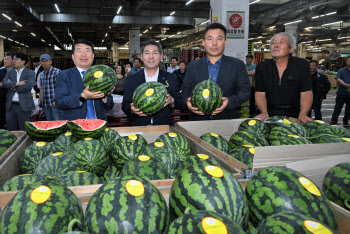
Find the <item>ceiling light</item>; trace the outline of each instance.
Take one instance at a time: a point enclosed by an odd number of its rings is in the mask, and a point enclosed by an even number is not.
[[[7,38],[1,35],[0,36],[1,38],[5,38],[5,39]]]
[[[22,27],[22,25],[16,21],[15,22],[18,26]]]
[[[108,35],[108,33],[106,33],[105,36],[106,38]]]
[[[29,46],[28,45],[24,45],[28,48]]]
[[[312,17],[312,19],[315,19],[321,17],[319,16],[316,16]]]
[[[174,15],[175,13],[175,12],[174,10],[171,14],[170,12],[170,16]]]
[[[37,35],[33,33],[30,34],[33,35],[35,37]]]
[[[170,38],[175,37],[173,36],[175,35],[171,35],[171,36],[168,37]]]
[[[254,40],[254,38],[250,38],[247,40]]]
[[[149,31],[147,30],[146,30],[142,33],[147,33]]]
[[[332,13],[327,13],[326,16],[332,15],[337,13],[335,12],[330,12]]]
[[[317,41],[319,41],[320,42],[333,40],[331,39],[322,39]]]
[[[12,39],[8,38],[9,41],[14,41]]]
[[[272,27],[268,27],[271,29],[275,28],[277,26],[270,26]]]
[[[51,44],[47,44],[50,46],[51,46]]]
[[[128,42],[127,42],[126,45],[130,43]]]
[[[45,42],[45,40],[41,39],[42,42]]]
[[[152,28],[153,27],[148,28],[151,30]]]
[[[284,25],[288,25],[298,23],[302,21],[303,20],[296,20],[298,21],[289,22],[284,24]]]
[[[10,17],[3,13],[2,14],[3,16],[10,20],[12,20]]]
[[[111,29],[111,26],[109,26],[109,29]]]
[[[122,7],[121,5],[118,9],[117,14],[117,16],[120,12],[122,8]]]
[[[142,35],[143,34],[139,34],[140,38]]]
[[[211,21],[209,20],[206,21],[201,23],[200,25],[206,24],[207,23]]]
[[[55,7],[58,13],[60,13],[60,11],[57,4],[55,4]]]
[[[72,36],[72,34],[70,33],[68,33],[71,38]]]
[[[338,22],[329,23],[321,25],[322,26],[326,26],[335,24],[339,24],[343,22],[344,21],[336,21]]]
[[[103,44],[104,40],[104,38],[102,41]]]
[[[18,32],[18,30],[14,30],[16,29],[12,30],[14,32]]]
[[[184,5],[189,5],[190,3],[194,1],[195,0],[191,0],[185,3],[187,4]]]
[[[314,27],[312,27],[307,27],[304,29],[310,29]]]
[[[164,38],[162,39],[160,40],[162,41],[167,39],[168,38]]]
[[[250,3],[249,4],[249,5],[254,4],[260,1],[261,0],[258,0],[254,1]]]
[[[159,43],[159,40],[155,41]]]

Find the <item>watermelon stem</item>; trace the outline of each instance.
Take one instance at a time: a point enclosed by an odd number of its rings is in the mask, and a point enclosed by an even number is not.
[[[347,209],[350,210],[350,206],[348,202],[349,201],[345,199],[344,203]]]
[[[184,214],[186,214],[190,213],[191,209],[191,207],[187,207],[184,212]]]
[[[169,87],[169,85],[167,81],[168,80],[165,81],[166,85],[164,85],[167,89]]]
[[[81,228],[81,221],[78,219],[74,219],[69,223],[68,228],[68,232],[72,232],[73,230],[74,225],[77,223],[78,223],[79,227],[80,230]]]

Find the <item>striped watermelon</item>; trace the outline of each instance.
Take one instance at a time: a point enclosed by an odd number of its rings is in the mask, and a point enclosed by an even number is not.
[[[268,139],[270,143],[275,140],[277,140],[282,137],[284,137],[288,135],[296,135],[302,137],[307,137],[309,136],[307,132],[302,125],[296,123],[282,124],[284,123],[276,125],[275,125],[272,127],[268,137]]]
[[[210,115],[218,108],[222,105],[222,91],[220,87],[215,83],[210,80],[210,77],[209,79],[201,82],[196,85],[192,91],[191,96],[191,102],[192,106],[198,108],[198,110],[205,114]]]
[[[319,128],[322,128],[326,126],[328,127],[330,125],[324,122],[325,121],[317,120],[312,120],[314,121],[310,121],[302,125],[306,131],[307,131],[309,136],[311,137],[311,136],[315,135],[315,134]]]
[[[118,168],[122,168],[125,164],[128,161],[140,155],[140,152],[142,148],[146,145],[147,145],[147,142],[141,135],[137,134],[129,134],[128,136],[124,136],[117,139],[117,140],[113,145],[113,147],[111,153],[111,157],[114,163]]]
[[[43,179],[47,178],[51,179],[55,179],[59,181],[63,180],[64,178],[73,173],[76,171],[80,171],[82,170],[79,164],[77,164],[73,158],[69,154],[61,153],[63,152],[58,152],[41,160],[37,168],[34,173],[35,176],[39,177],[39,179]]]
[[[242,131],[238,131],[232,135],[229,141],[230,147],[233,148],[237,147],[241,147],[244,145],[263,146],[267,146],[269,145],[266,139],[262,136],[254,132],[247,130],[240,130]]]
[[[341,138],[337,136],[331,135],[321,135],[323,136],[310,137],[311,142],[315,144],[333,143],[345,143],[350,141],[350,138]]]
[[[169,234],[190,233],[201,233],[205,234],[209,233],[241,234],[245,234],[245,231],[238,225],[225,216],[214,212],[202,210],[198,211],[188,211],[191,209],[187,209],[184,214],[171,223],[165,233]]]
[[[1,188],[0,186],[0,191],[13,191],[20,190],[25,187],[37,181],[38,179],[37,177],[32,175],[33,174],[23,174],[13,177],[5,182]]]
[[[205,141],[211,145],[212,145],[222,151],[226,153],[228,153],[230,149],[230,146],[228,141],[223,137],[218,134],[212,132],[210,133],[206,133],[200,136],[200,140],[201,139]]]
[[[45,142],[34,142],[33,144],[26,148],[24,153],[21,157],[19,161],[19,166],[20,172],[26,174],[30,174],[34,173],[34,172],[42,159],[46,157],[51,155],[54,151],[53,150],[53,145],[49,143]]]
[[[77,138],[73,136],[71,132],[67,132],[60,135],[54,140],[53,145],[54,146],[53,151],[56,152],[68,152],[72,149],[71,148],[78,140]]]
[[[155,142],[144,146],[140,152],[140,155],[147,155],[151,157],[155,158],[162,162],[164,166],[167,170],[171,178],[175,178],[177,173],[177,169],[180,163],[180,156],[174,151],[172,147],[168,146],[167,146],[162,142]]]
[[[152,115],[160,111],[163,107],[166,101],[167,97],[167,90],[165,86],[161,83],[157,82],[145,82],[137,87],[134,92],[133,95],[133,104],[136,109],[138,109],[147,115]]]
[[[330,202],[327,198],[313,183],[300,173],[288,168],[280,167],[268,167],[260,170],[250,179],[245,190],[246,196],[248,200],[250,212],[250,216],[249,220],[255,225],[271,215],[284,212],[299,213],[318,220],[326,224],[331,228],[337,230],[338,226],[334,210]]]
[[[274,146],[289,145],[297,145],[308,144],[312,144],[312,142],[307,139],[307,138],[296,135],[288,135],[286,136],[281,136],[278,138],[276,138],[270,142],[270,146]]]
[[[137,176],[123,176],[102,186],[93,195],[86,209],[84,221],[84,231],[92,234],[97,233],[163,233],[169,224],[169,217],[167,205],[163,196],[157,188],[147,180]]]
[[[340,138],[350,138],[350,131],[347,129],[343,127],[334,125],[325,125],[321,128],[317,129],[317,131],[311,136],[313,137],[317,137],[325,135],[326,136],[337,136]]]
[[[260,223],[255,233],[258,234],[264,234],[268,233],[271,234],[292,233],[303,234],[320,233],[329,234],[333,233],[335,234],[339,232],[333,230],[323,223],[314,218],[312,218],[302,214],[294,213],[286,212],[288,213],[281,213],[274,215],[268,217],[261,222]]]
[[[106,153],[105,149],[100,141],[90,138],[86,138],[75,143],[71,152],[72,155],[76,162],[80,165],[82,169],[95,174],[98,176],[102,176],[108,167],[109,163],[109,157]]]
[[[350,162],[344,162],[346,163],[341,163],[331,168],[326,174],[323,181],[323,185],[322,190],[329,200],[350,211],[350,185],[349,187],[350,179]]]
[[[249,168],[253,168],[253,162],[255,151],[255,147],[251,145],[244,145],[241,147],[236,147],[231,149],[229,153],[230,155],[239,161],[243,163]]]
[[[268,138],[267,137],[269,133],[269,127],[262,121],[258,119],[247,119],[243,121],[238,128],[238,131],[243,130],[247,130],[255,132],[260,135],[266,138]]]
[[[61,185],[62,184],[68,187],[69,186],[80,186],[85,185],[102,184],[102,182],[99,178],[99,177],[92,173],[85,171],[76,171],[76,172],[71,174],[61,181]]]
[[[28,135],[35,141],[42,141],[47,142],[54,141],[58,136],[66,131],[67,127],[67,121],[43,121],[33,122],[25,121],[25,130]]]
[[[193,164],[193,165],[182,170],[173,183],[170,194],[169,206],[171,219],[173,220],[182,215],[188,206],[189,207],[194,210],[203,210],[212,211],[223,215],[227,217],[232,221],[245,228],[248,222],[248,204],[243,190],[237,180],[227,171],[216,166],[199,164]]]
[[[141,177],[148,180],[155,180],[168,179],[170,178],[169,174],[167,170],[164,166],[162,162],[155,158],[145,155],[141,155],[136,158],[131,160],[126,163],[121,172],[120,175],[121,176],[133,175]]]
[[[6,130],[0,129],[0,157],[17,139],[17,137],[11,132]]]
[[[187,139],[179,133],[169,132],[170,133],[165,133],[159,136],[156,140],[156,142],[162,142],[167,145],[171,146],[178,154],[181,158],[183,161],[186,157],[186,156],[191,154],[191,147]]]
[[[99,139],[100,141],[104,146],[106,150],[106,153],[109,155],[112,151],[113,146],[116,140],[120,137],[118,133],[114,130],[110,128],[106,128],[104,133]]]
[[[183,162],[182,160],[178,169],[178,172],[181,172],[180,171],[188,166],[192,166],[194,164],[212,165],[216,166],[221,167],[221,166],[214,158],[209,156],[205,154],[198,154],[194,155],[191,155],[187,157]]]
[[[26,233],[55,233],[59,234],[65,232],[71,220],[76,219],[83,220],[83,210],[79,201],[75,194],[71,190],[57,182],[52,180],[43,180],[32,184],[19,191],[7,204],[3,211],[0,221],[0,227],[1,233],[11,234]]]
[[[96,92],[100,91],[105,95],[109,93],[115,86],[117,81],[117,77],[115,71],[111,67],[104,65],[95,65],[91,67],[85,72],[83,79],[84,88],[88,87],[89,85],[89,91],[92,92]]]
[[[120,174],[120,169],[119,169],[115,166],[112,164],[110,164],[105,172],[102,177],[100,177],[101,180],[105,182],[111,182],[109,181],[114,180],[118,178]]]
[[[106,121],[99,119],[79,119],[72,121],[68,122],[68,126],[72,133],[74,137],[78,139],[91,138],[97,139],[101,137],[104,134],[107,123]]]

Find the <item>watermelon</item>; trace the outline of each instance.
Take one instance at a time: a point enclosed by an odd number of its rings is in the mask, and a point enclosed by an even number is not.
[[[147,115],[152,115],[160,111],[163,107],[166,101],[167,97],[167,90],[165,86],[161,83],[157,82],[145,82],[137,87],[134,92],[133,95],[133,104],[135,108],[140,110],[142,112]]]
[[[95,233],[163,233],[169,224],[169,216],[166,202],[160,191],[152,184],[147,180],[137,176],[122,176],[115,180],[101,186],[93,195],[86,209],[84,221],[84,231],[92,234]]]
[[[120,176],[133,175],[141,177],[148,180],[157,180],[168,179],[170,178],[169,174],[167,170],[164,166],[162,162],[155,158],[145,155],[141,155],[136,158],[127,162],[123,168],[121,172]]]
[[[228,141],[223,137],[218,134],[212,132],[210,133],[206,133],[200,136],[200,140],[201,139],[205,141],[209,144],[212,145],[222,151],[226,153],[228,153],[230,149],[230,146]]]
[[[280,124],[272,126],[269,134],[268,139],[270,143],[275,140],[277,140],[282,137],[284,137],[288,135],[296,135],[302,137],[308,137],[308,133],[307,132],[302,125],[300,125],[296,123],[291,123],[287,124],[281,123],[283,124]]]
[[[349,187],[350,181],[350,162],[347,162],[338,164],[330,169],[326,174],[323,181],[323,185],[322,190],[329,200],[350,211],[350,185]]]
[[[111,67],[104,65],[95,65],[91,67],[85,72],[83,79],[84,88],[88,87],[89,85],[89,91],[92,92],[97,92],[99,91],[105,95],[111,92],[111,91],[115,86],[117,81],[117,77],[115,71]]]
[[[113,146],[116,140],[120,137],[118,133],[114,130],[110,128],[106,128],[104,133],[99,139],[100,141],[104,146],[106,150],[106,153],[109,155],[112,151]]]
[[[317,120],[312,120],[314,121],[310,121],[302,125],[307,132],[310,137],[314,135],[315,135],[315,134],[319,128],[322,128],[326,126],[328,127],[330,125],[324,122],[325,121]]]
[[[167,145],[171,146],[178,154],[183,161],[186,157],[186,156],[191,154],[191,147],[187,139],[179,133],[169,132],[170,133],[165,133],[159,136],[156,140],[156,142],[162,142]]]
[[[78,139],[91,138],[97,139],[101,137],[104,134],[107,123],[106,121],[99,119],[79,119],[72,121],[68,122],[68,126],[72,133],[74,137]]]
[[[295,145],[308,144],[312,144],[312,142],[307,139],[307,138],[296,135],[288,135],[286,136],[281,136],[278,138],[276,138],[270,142],[270,146],[291,145]]]
[[[78,140],[77,138],[73,136],[71,132],[67,132],[60,135],[54,140],[53,145],[54,146],[53,151],[56,152],[68,152],[72,149],[71,148]]]
[[[350,138],[350,131],[347,129],[343,127],[334,125],[325,125],[321,128],[317,129],[317,131],[311,136],[313,137],[328,136],[337,136],[340,138]]]
[[[182,215],[188,206],[189,207],[194,210],[203,210],[212,211],[227,217],[241,227],[245,228],[248,222],[248,204],[243,190],[237,180],[226,170],[216,166],[199,164],[193,164],[193,165],[182,170],[173,183],[170,193],[169,207],[171,219],[173,220]]]
[[[162,142],[155,142],[144,146],[140,152],[140,155],[147,155],[151,157],[155,158],[162,162],[164,166],[167,170],[172,179],[173,178],[176,177],[177,171],[177,167],[179,166],[180,162],[180,156],[174,151],[172,147],[168,146],[167,146]]]
[[[186,233],[201,233],[205,234],[208,233],[212,233],[241,234],[245,234],[245,231],[238,225],[225,216],[214,212],[202,210],[198,211],[188,211],[191,209],[187,209],[184,214],[171,223],[165,233],[169,234]]]
[[[345,143],[350,141],[350,138],[341,138],[337,136],[331,135],[332,136],[327,135],[323,135],[321,136],[311,137],[310,139],[312,143],[316,144],[333,143]]]
[[[85,185],[102,184],[102,182],[99,178],[99,177],[92,173],[85,171],[76,171],[76,172],[71,174],[61,181],[61,185],[62,184],[68,187],[69,186],[78,186]]]
[[[0,129],[0,157],[17,139],[17,137],[11,132],[6,130]]]
[[[109,165],[107,169],[103,175],[100,179],[105,182],[111,182],[109,181],[114,180],[118,178],[120,174],[120,168],[119,170],[116,166],[112,165]]]
[[[253,168],[253,162],[255,151],[255,147],[251,145],[244,145],[241,147],[236,147],[231,149],[229,153],[230,155],[247,166],[249,168]]]
[[[324,223],[320,223],[317,219],[309,217],[305,215],[296,213],[287,212],[285,213],[281,213],[270,216],[263,220],[259,225],[255,233],[258,234],[264,234],[269,233],[269,234],[292,233],[305,234],[318,233],[331,234],[331,232],[335,234],[339,232],[333,230]]]
[[[2,213],[0,221],[0,227],[1,233],[11,234],[24,233],[62,233],[66,231],[71,220],[76,219],[83,220],[83,209],[77,197],[71,190],[57,182],[52,180],[43,180],[27,186],[18,192],[7,204]]]
[[[194,155],[191,155],[187,157],[186,158],[183,162],[182,160],[178,169],[178,172],[181,172],[180,171],[188,166],[192,166],[194,164],[212,165],[216,166],[221,167],[221,166],[214,158],[209,156],[205,154],[198,154]]]
[[[20,172],[26,174],[30,174],[34,173],[35,170],[42,159],[46,157],[51,155],[53,152],[53,145],[49,143],[45,142],[34,142],[34,143],[25,149],[24,153],[21,157],[19,161],[19,166]]]
[[[33,122],[25,121],[25,130],[28,135],[35,141],[41,141],[48,142],[53,141],[61,134],[65,132],[66,132],[67,126],[67,121],[43,121]]]
[[[64,178],[73,173],[76,171],[80,171],[82,170],[79,164],[77,164],[73,158],[68,154],[62,153],[63,152],[58,152],[41,160],[37,168],[34,173],[35,176],[39,177],[39,179],[44,179],[46,178],[55,179],[59,181],[63,180]]]
[[[216,83],[212,82],[209,77],[209,79],[201,82],[196,85],[192,91],[191,96],[191,103],[193,107],[198,108],[198,110],[202,112],[203,114],[210,115],[218,108],[222,105],[222,91],[220,87]]]
[[[98,176],[102,176],[108,167],[109,163],[109,157],[106,153],[105,149],[100,141],[90,138],[86,138],[75,143],[71,152],[71,153],[75,160],[80,165],[82,169],[95,174]]]
[[[299,213],[318,220],[326,224],[331,228],[337,230],[338,226],[334,210],[330,202],[324,194],[308,179],[300,173],[288,168],[280,167],[268,167],[260,170],[251,178],[247,184],[245,191],[248,200],[250,212],[250,217],[249,219],[255,226],[264,219],[271,215],[284,212]]]
[[[1,188],[0,186],[0,191],[13,191],[20,190],[25,187],[37,181],[38,179],[37,177],[32,175],[33,174],[23,174],[13,177],[5,182]]]
[[[115,165],[116,166],[120,169],[124,166],[126,162],[140,155],[139,153],[143,147],[143,146],[147,145],[147,142],[141,135],[137,134],[129,134],[128,136],[124,136],[117,139],[117,140],[113,145],[111,152],[111,157]]]
[[[262,136],[254,132],[247,130],[240,130],[242,131],[238,131],[232,135],[229,141],[230,147],[233,148],[238,147],[242,147],[243,145],[262,146],[267,146],[269,145],[266,139]]]
[[[239,125],[238,130],[238,131],[243,130],[247,130],[252,131],[266,138],[267,138],[269,133],[269,129],[267,125],[262,121],[258,119],[246,119]]]

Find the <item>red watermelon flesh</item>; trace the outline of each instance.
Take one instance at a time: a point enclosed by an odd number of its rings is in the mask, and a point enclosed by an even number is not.
[[[58,128],[66,124],[68,122],[66,121],[39,121],[37,122],[31,122],[33,126],[37,128],[38,129],[44,130],[48,130]]]
[[[106,124],[106,121],[98,119],[79,119],[77,120],[71,121],[79,125],[83,130],[88,131],[95,130],[102,127]]]

